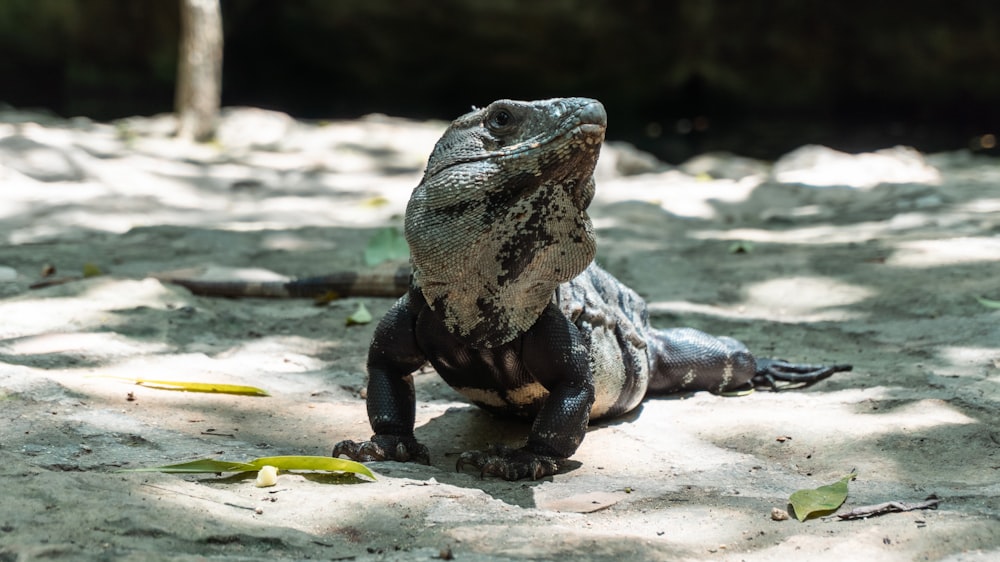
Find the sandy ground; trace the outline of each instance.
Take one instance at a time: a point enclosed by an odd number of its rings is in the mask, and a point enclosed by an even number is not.
[[[1000,163],[959,152],[925,157],[903,150],[853,157],[807,147],[772,166],[728,156],[703,157],[677,170],[652,164],[621,146],[605,150],[592,215],[600,235],[600,263],[648,298],[656,326],[686,325],[743,339],[757,354],[813,362],[851,362],[855,369],[803,391],[720,397],[707,394],[653,398],[627,419],[593,426],[569,470],[543,481],[511,483],[453,471],[459,451],[524,438],[525,425],[493,419],[460,399],[431,372],[418,374],[418,437],[432,449],[432,466],[372,463],[378,481],[319,474],[283,474],[275,488],[256,488],[251,477],[118,472],[212,456],[233,460],[283,454],[327,454],[334,441],[369,436],[363,399],[365,353],[374,325],[344,326],[360,300],[378,317],[392,304],[388,299],[345,299],[319,308],[308,301],[210,300],[148,278],[148,273],[192,267],[211,275],[304,275],[359,267],[364,244],[378,228],[400,224],[405,201],[443,124],[372,118],[350,123],[306,124],[252,111],[231,113],[219,144],[196,146],[168,139],[169,118],[135,119],[107,125],[7,111],[0,115],[0,471],[0,560],[412,560],[449,558],[460,560],[1000,560],[1000,313],[975,298],[1000,299]],[[939,495],[941,508],[852,521],[772,521],[793,491],[833,482],[856,468],[845,508]],[[106,376],[243,383],[267,388],[267,398],[173,392],[136,386]],[[77,275],[90,262],[106,275],[38,290],[27,289],[49,264],[61,275]]]

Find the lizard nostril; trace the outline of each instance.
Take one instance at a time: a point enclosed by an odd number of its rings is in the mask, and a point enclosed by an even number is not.
[[[598,125],[603,127],[607,125],[607,114],[603,104],[596,100],[592,100],[591,102],[581,108],[578,113],[579,118],[581,123],[586,124]]]

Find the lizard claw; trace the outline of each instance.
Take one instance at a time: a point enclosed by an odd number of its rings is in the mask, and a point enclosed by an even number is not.
[[[773,391],[805,387],[829,377],[838,372],[851,371],[854,367],[848,364],[816,365],[791,363],[781,359],[758,359],[756,372],[751,381],[754,387],[766,387]],[[784,382],[789,384],[778,385],[778,382]]]
[[[531,452],[523,448],[516,449],[501,445],[495,445],[483,451],[470,451],[462,453],[456,462],[456,470],[461,472],[467,464],[479,469],[481,478],[487,475],[495,476],[511,481],[528,478],[535,480],[557,473],[560,467],[559,459]]]
[[[363,462],[370,462],[390,460],[401,462],[415,462],[426,465],[430,464],[429,453],[428,449],[413,437],[405,437],[390,435],[375,435],[369,441],[357,442],[349,440],[341,441],[334,446],[331,456],[336,457],[345,456],[352,460]]]

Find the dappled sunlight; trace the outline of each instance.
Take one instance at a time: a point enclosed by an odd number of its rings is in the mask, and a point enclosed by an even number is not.
[[[788,393],[774,394],[760,391],[752,401],[735,399],[724,414],[708,419],[699,420],[699,430],[724,436],[735,422],[748,426],[765,426],[785,429],[795,432],[794,439],[817,441],[829,445],[903,432],[928,429],[941,426],[979,424],[979,421],[967,415],[959,408],[941,399],[916,397],[901,403],[898,388],[877,386],[825,392],[820,394],[800,393]],[[766,416],[758,416],[752,421],[737,422],[749,411],[760,412],[767,410]],[[802,415],[807,415],[813,423],[807,426],[802,423]],[[897,404],[892,407],[878,407],[883,404]],[[761,438],[773,440],[768,434]]]
[[[836,225],[816,225],[780,230],[757,228],[706,229],[688,232],[687,236],[699,240],[716,240],[745,241],[757,243],[771,243],[812,245],[820,245],[864,242],[874,238],[885,226],[880,222],[871,222],[856,225],[848,231]]]
[[[938,399],[916,399],[894,408],[882,408],[875,410],[866,409],[865,403],[861,403],[861,408],[856,413],[866,415],[860,426],[849,423],[838,424],[838,428],[846,433],[859,437],[931,428],[943,425],[955,425],[976,424],[980,422],[964,413],[957,407],[944,400]],[[892,400],[890,393],[883,393],[887,399]],[[868,400],[879,401],[870,397]]]
[[[995,213],[1000,213],[1000,198],[981,198],[956,205],[956,211],[963,212],[980,214]]]
[[[700,314],[735,319],[756,319],[790,323],[855,320],[864,318],[870,314],[868,310],[852,310],[851,307],[877,295],[877,291],[867,287],[849,283],[829,277],[811,276],[791,276],[776,278],[749,284],[743,290],[744,298],[737,302],[724,304],[704,304],[681,301],[653,301],[648,304],[651,313]]]
[[[52,332],[0,341],[0,349],[3,353],[15,356],[74,353],[94,353],[104,356],[116,356],[142,354],[161,353],[170,349],[165,343],[139,342],[112,332],[80,332],[68,333]]]
[[[655,205],[674,215],[704,219],[708,220],[717,218],[718,212],[713,202],[721,202],[735,203],[745,200],[762,181],[760,177],[751,176],[738,180],[715,180],[707,181],[676,171],[670,171],[657,174],[647,174],[603,181],[598,186],[595,201],[596,207],[630,200],[641,201]]]
[[[251,354],[239,351],[227,350],[221,357],[198,351],[183,352],[176,350],[171,353],[153,357],[138,355],[129,357],[119,361],[108,363],[100,367],[100,374],[135,379],[153,379],[162,380],[212,382],[231,384],[246,384],[260,387],[270,391],[268,381],[271,377],[289,373],[307,373],[319,369],[315,364],[316,360],[306,356],[285,351],[280,354]]]
[[[193,189],[191,181],[161,180],[163,189],[154,194],[130,186],[117,190],[101,190],[88,197],[47,209],[44,220],[26,220],[26,211],[38,203],[33,196],[20,203],[13,201],[4,211],[25,223],[9,234],[9,243],[20,244],[53,238],[81,229],[102,232],[122,233],[134,228],[161,224],[184,225],[198,225],[211,224],[219,230],[257,230],[293,228],[308,226],[379,226],[405,209],[405,202],[415,182],[398,178],[385,181],[388,196],[377,198],[365,192],[335,197],[321,191],[309,197],[272,191],[257,197],[235,195],[227,191],[214,192],[203,189]],[[49,193],[50,185],[32,190],[37,193]],[[149,178],[135,178],[135,184],[148,184]]]
[[[446,122],[421,122],[378,115],[371,115],[359,120],[334,122],[317,125],[301,125],[283,143],[284,149],[300,152],[322,163],[337,172],[352,173],[364,171],[377,172],[388,167],[422,169],[434,145],[445,129]],[[269,166],[275,157],[274,153],[256,153],[254,163],[259,162]]]
[[[829,392],[785,393],[757,393],[749,398],[734,399],[710,418],[698,419],[698,434],[726,449],[738,451],[759,459],[758,463],[779,461],[797,474],[827,478],[836,476],[831,467],[840,466],[843,473],[855,467],[866,482],[903,490],[917,482],[933,482],[934,490],[944,494],[948,490],[992,485],[990,473],[983,471],[990,459],[973,451],[990,445],[991,426],[971,416],[958,404],[946,399],[921,397],[927,390],[885,386]]]
[[[253,371],[265,373],[299,373],[319,371],[327,366],[326,361],[315,358],[318,353],[338,347],[336,342],[293,335],[275,335],[242,341],[229,348],[222,354],[216,357],[219,363],[218,368],[226,368],[240,372]]]
[[[782,157],[774,166],[773,175],[778,182],[824,187],[833,186],[848,186],[858,188],[869,188],[882,184],[893,184],[914,183],[938,185],[943,181],[937,168],[929,164],[919,152],[914,149],[900,146],[868,153],[852,154],[837,151],[826,147],[813,145],[802,147]]]
[[[799,321],[844,320],[856,316],[857,312],[842,310],[876,296],[878,292],[870,288],[827,277],[811,276],[787,276],[750,284],[743,290],[749,303],[745,306],[752,313],[756,310],[758,314],[767,314],[776,319],[784,317]]]
[[[269,250],[278,250],[290,252],[319,251],[327,251],[331,253],[337,249],[339,245],[337,241],[333,239],[328,239],[316,238],[310,239],[298,233],[292,232],[271,232],[263,235],[260,244],[261,248]]]
[[[473,552],[476,540],[501,532],[530,535],[566,526],[584,530],[586,541],[629,544],[639,540],[695,558],[775,552],[794,559],[807,548],[851,555],[828,536],[809,542],[825,526],[770,522],[766,514],[796,489],[821,484],[857,465],[861,474],[850,501],[907,499],[913,490],[947,493],[956,513],[984,519],[978,502],[993,500],[994,478],[995,398],[1000,385],[1000,347],[994,346],[996,311],[976,303],[975,296],[990,298],[1000,246],[995,235],[1000,202],[979,174],[956,181],[944,165],[944,184],[918,174],[936,172],[904,150],[888,154],[911,169],[863,170],[864,156],[833,170],[820,161],[807,175],[775,177],[766,162],[735,162],[726,155],[701,159],[704,169],[660,164],[644,175],[600,175],[592,215],[600,236],[600,263],[649,300],[655,324],[687,325],[744,341],[756,355],[808,362],[852,363],[855,368],[804,390],[726,398],[706,393],[652,398],[622,419],[594,425],[566,469],[544,483],[510,483],[454,471],[456,452],[496,443],[521,443],[531,424],[497,419],[467,403],[430,369],[416,373],[416,436],[431,448],[433,466],[381,463],[379,483],[332,488],[311,476],[282,475],[277,496],[242,479],[106,473],[122,466],[152,466],[216,454],[240,460],[271,452],[329,454],[332,443],[371,435],[364,397],[365,361],[375,324],[344,326],[359,300],[332,301],[322,308],[305,301],[204,298],[141,276],[166,270],[204,279],[261,281],[355,269],[375,228],[397,226],[441,126],[369,118],[359,123],[295,124],[270,147],[186,143],[137,129],[97,126],[95,134],[27,127],[25,135],[64,152],[87,172],[81,181],[45,182],[0,167],[5,206],[0,206],[0,238],[23,246],[7,246],[0,267],[17,272],[0,285],[0,398],[11,413],[6,451],[16,472],[37,477],[79,478],[97,492],[79,496],[81,510],[108,509],[106,527],[168,537],[185,516],[201,529],[191,543],[198,549],[219,537],[236,549],[267,548],[270,534],[301,529],[301,541],[350,542],[435,527]],[[535,502],[543,489],[560,498],[581,490],[611,490],[623,497],[612,508],[586,516],[558,513]],[[155,390],[111,377],[252,385],[272,393],[266,398]],[[110,274],[31,291],[29,282],[77,274],[87,262]],[[870,535],[866,556],[882,553],[887,516]],[[366,299],[375,319],[393,306],[390,299]],[[138,527],[113,520],[125,504]],[[526,541],[509,549],[531,556],[538,542]],[[722,174],[728,164],[754,172],[745,176]],[[928,183],[874,185],[892,179]]]
[[[702,240],[724,240],[803,245],[830,245],[868,242],[907,230],[933,225],[934,220],[930,214],[920,213],[905,213],[885,221],[864,221],[855,223],[848,228],[835,224],[822,224],[778,229],[766,228],[746,228],[706,229],[687,232],[691,238]]]
[[[943,377],[956,378],[963,382],[964,390],[971,391],[988,392],[991,396],[1000,390],[1000,342],[997,346],[989,347],[957,346],[941,346],[936,349],[936,355],[946,363],[936,366],[935,372]]]
[[[113,323],[114,319],[110,311],[115,309],[134,306],[139,302],[166,306],[181,301],[178,290],[167,288],[159,282],[151,279],[139,281],[130,281],[97,278],[26,294],[0,301],[0,318],[18,318],[17,323],[0,323],[0,338],[13,338],[40,334],[47,332],[62,333],[71,328],[91,329]]]
[[[800,560],[900,562],[919,559],[952,562],[986,562],[999,559],[1000,549],[980,550],[982,546],[992,544],[991,535],[995,535],[995,521],[950,520],[923,514],[906,519],[922,522],[909,524],[922,530],[902,542],[896,535],[889,537],[884,527],[874,523],[875,519],[856,523],[849,531],[845,527],[852,523],[834,521],[828,522],[814,521],[815,525],[824,530],[822,535],[808,525],[797,525],[794,534],[774,543],[770,541],[761,544],[774,544],[735,559],[767,561],[796,561]],[[926,519],[932,519],[931,528],[924,529]],[[900,550],[900,542],[906,543],[907,551]],[[953,551],[958,553],[947,557],[942,554]],[[912,552],[930,553],[917,557]],[[840,534],[849,532],[849,537]]]
[[[267,269],[252,267],[230,267],[214,265],[208,265],[204,267],[190,268],[155,273],[158,278],[165,279],[196,279],[200,281],[235,281],[256,283],[261,282],[289,282],[289,277]]]
[[[73,181],[40,181],[9,168],[0,167],[0,181],[4,186],[0,218],[11,219],[2,233],[13,244],[29,243],[85,231],[120,233],[139,227],[162,224],[185,225],[212,224],[221,229],[287,228],[311,225],[379,226],[403,212],[409,193],[417,183],[429,148],[417,155],[411,139],[417,148],[428,144],[424,137],[440,134],[440,125],[414,125],[409,133],[390,123],[371,123],[366,127],[373,131],[369,139],[364,131],[338,132],[341,128],[353,130],[359,126],[354,123],[328,127],[341,144],[354,140],[363,148],[365,141],[385,143],[387,154],[375,149],[347,148],[332,155],[323,137],[312,139],[309,135],[328,128],[301,126],[308,131],[289,144],[291,152],[227,151],[218,145],[189,143],[171,138],[152,136],[129,136],[128,129],[96,124],[87,129],[42,127],[28,123],[15,133],[51,152],[62,155],[83,172]]]
[[[939,354],[946,359],[956,364],[975,365],[1000,369],[1000,346],[987,348],[979,347],[943,346],[938,349]],[[988,357],[992,357],[992,361],[983,361]]]
[[[754,515],[740,509],[733,508],[709,507],[685,500],[679,500],[663,506],[664,498],[659,498],[655,514],[646,509],[622,508],[618,510],[615,524],[604,526],[587,520],[572,522],[585,527],[594,527],[595,535],[589,539],[602,544],[613,538],[634,541],[643,540],[674,551],[689,549],[690,553],[705,553],[730,545],[741,548],[747,539],[745,529],[752,527]],[[678,492],[677,496],[704,493],[718,494],[718,490],[700,490],[688,488],[684,495]],[[459,534],[464,538],[475,541],[479,533],[471,530]],[[706,559],[703,555],[694,554],[694,558],[667,557],[662,560],[685,560]],[[530,559],[534,558],[529,549],[509,553]],[[576,558],[569,556],[551,558],[568,560]]]
[[[956,238],[907,241],[895,242],[893,251],[885,260],[886,265],[901,267],[936,267],[975,263],[994,263],[1000,260],[1000,237],[960,237]]]

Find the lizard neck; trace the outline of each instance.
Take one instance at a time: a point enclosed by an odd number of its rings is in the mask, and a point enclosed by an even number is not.
[[[451,333],[473,347],[495,347],[507,343],[529,330],[551,300],[558,285],[575,277],[591,263],[597,249],[590,219],[586,212],[569,203],[582,186],[555,184],[538,187],[531,194],[504,207],[491,206],[487,200],[472,204],[455,215],[435,213],[429,216],[418,210],[408,209],[406,219],[408,233],[420,226],[419,233],[409,235],[414,282],[421,290],[429,306],[439,315]]]

